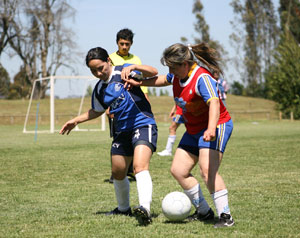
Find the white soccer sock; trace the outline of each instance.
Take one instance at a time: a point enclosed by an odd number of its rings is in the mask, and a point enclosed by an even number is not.
[[[142,206],[150,211],[150,206],[152,199],[152,180],[150,174],[148,170],[145,170],[140,172],[135,175],[136,179],[137,188],[139,200],[139,205]]]
[[[172,153],[173,146],[175,142],[176,138],[176,135],[169,135],[168,138],[166,146],[166,150]]]
[[[223,189],[223,190],[216,192],[212,194],[211,195],[214,202],[215,207],[218,215],[220,218],[221,213],[231,214],[230,213],[230,211],[228,201],[228,193],[227,189]]]
[[[210,208],[203,195],[199,184],[195,185],[195,186],[188,190],[184,190],[185,194],[189,197],[192,203],[197,210],[201,215],[206,215]]]
[[[113,180],[115,191],[116,196],[118,204],[118,209],[123,212],[128,210],[130,207],[130,199],[129,195],[130,189],[130,183],[127,176],[122,180],[118,180],[114,179]]]

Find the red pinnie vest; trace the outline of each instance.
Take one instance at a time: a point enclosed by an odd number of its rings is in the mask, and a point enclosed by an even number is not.
[[[202,74],[208,74],[212,77],[208,70],[202,67],[196,67],[195,70],[197,70],[188,80],[189,82],[184,87],[180,85],[180,80],[174,76],[173,83],[173,91],[174,99],[177,105],[182,108],[182,114],[184,118],[187,131],[190,134],[197,134],[202,130],[207,128],[208,126],[209,107],[203,99],[203,98],[196,93],[196,90],[198,79]],[[221,99],[220,101],[220,115],[218,125],[226,122],[230,120],[231,118],[229,114]]]

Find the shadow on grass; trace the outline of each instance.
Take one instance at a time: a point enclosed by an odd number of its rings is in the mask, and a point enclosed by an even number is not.
[[[132,214],[133,215],[124,215],[120,214],[116,215],[105,215],[110,212],[108,211],[98,211],[92,214],[95,215],[104,215],[108,217],[113,216],[126,216],[131,218],[135,218],[138,222],[137,226],[143,226],[145,227],[151,224],[153,222],[151,222],[147,224],[142,223],[139,221],[139,217]],[[156,213],[151,213],[151,218],[154,219],[152,218],[157,218],[159,215]]]
[[[111,211],[98,211],[94,213],[92,214],[94,215],[105,215]],[[156,218],[160,215],[156,213],[155,213],[151,213],[151,217],[154,218]],[[120,214],[119,214],[118,216],[125,216]],[[129,217],[134,217],[134,215],[133,215]],[[106,215],[109,216],[111,215]]]
[[[167,224],[186,224],[192,222],[201,222],[205,224],[211,224],[209,225],[213,224],[213,225],[217,222],[219,221],[217,217],[213,218],[215,219],[205,221],[193,220],[187,220],[187,219],[180,221],[173,221],[167,220],[162,223]]]
[[[167,224],[185,224],[189,222],[185,220],[181,221],[173,221],[167,220],[162,223]]]
[[[113,184],[113,179],[111,178],[107,179],[102,180],[104,181],[104,182]],[[128,177],[129,182],[135,182],[136,181],[135,177],[130,177],[132,176]]]

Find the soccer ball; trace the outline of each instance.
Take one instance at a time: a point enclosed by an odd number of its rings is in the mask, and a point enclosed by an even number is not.
[[[191,208],[191,204],[190,200],[187,195],[181,192],[176,191],[170,193],[165,196],[162,202],[162,211],[166,218],[167,218],[171,221],[179,221],[183,220],[189,215]]]

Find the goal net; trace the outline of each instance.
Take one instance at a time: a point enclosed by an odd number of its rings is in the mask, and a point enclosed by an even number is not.
[[[59,131],[63,124],[70,119],[87,111],[91,108],[91,93],[98,79],[91,76],[51,76],[34,80],[33,86],[25,119],[23,133],[53,133]],[[86,122],[76,126],[72,131],[105,131],[105,113],[99,118]],[[38,88],[44,85],[46,89],[42,100]]]

